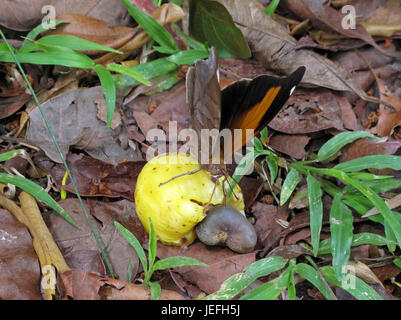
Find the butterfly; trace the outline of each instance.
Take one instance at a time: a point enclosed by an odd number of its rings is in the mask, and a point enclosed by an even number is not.
[[[303,65],[287,77],[282,78],[265,75],[261,75],[251,80],[241,80],[234,83],[221,90],[219,84],[219,75],[216,50],[212,47],[209,58],[197,61],[194,66],[188,69],[186,77],[187,99],[192,121],[192,128],[196,134],[198,148],[201,152],[195,156],[202,159],[210,159],[206,166],[208,171],[216,175],[224,171],[224,162],[236,152],[243,147],[273,119],[281,109],[302,79],[306,69]],[[210,130],[216,132],[241,133],[240,139],[231,139],[230,147],[223,150],[220,138],[209,140],[206,144],[202,143],[202,137],[209,138]]]

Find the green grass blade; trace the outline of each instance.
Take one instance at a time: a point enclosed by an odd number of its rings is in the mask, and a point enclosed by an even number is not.
[[[344,132],[337,135],[332,138],[325,143],[320,149],[317,156],[317,161],[324,161],[332,157],[346,145],[356,140],[364,137],[368,137],[378,139],[380,139],[372,134],[366,132],[360,131],[355,131],[353,132]]]
[[[378,246],[383,246],[391,244],[396,244],[396,241],[392,241],[382,236],[376,234],[370,233],[361,233],[353,235],[353,236],[351,244],[352,247],[358,246],[366,244],[370,244]],[[327,239],[323,240],[320,242],[319,249],[319,255],[332,253],[331,237]]]
[[[365,172],[358,172],[354,173],[349,173],[349,176],[356,179],[363,180],[371,181],[372,180],[383,180],[393,178],[393,176],[377,175]]]
[[[243,272],[235,274],[225,281],[221,286],[219,290],[205,298],[207,300],[229,300],[241,292],[257,279],[260,277],[266,276],[285,267],[287,260],[279,256],[275,256],[262,259],[255,262],[246,267]]]
[[[14,150],[6,152],[0,154],[0,162],[3,162],[13,158],[21,154],[22,154],[22,150]]]
[[[268,6],[264,9],[264,13],[269,16],[270,16],[271,18],[274,13],[280,1],[281,0],[272,0]]]
[[[286,177],[282,186],[280,196],[280,206],[283,206],[287,201],[288,200],[298,184],[301,180],[301,179],[298,173],[295,169],[291,169],[287,176]]]
[[[353,219],[351,210],[341,201],[342,197],[341,192],[334,197],[330,213],[330,220],[331,244],[333,260],[332,259],[333,268],[339,280],[342,280],[343,274],[342,269],[348,264],[353,236]]]
[[[47,52],[19,53],[16,54],[17,59],[22,63],[26,63],[44,65],[59,65],[68,67],[79,68],[92,68],[94,65],[94,61],[85,55],[81,53],[71,50],[67,52],[60,50],[61,51]],[[0,53],[0,62],[14,62],[13,56],[9,53]]]
[[[156,256],[157,247],[157,243],[156,232],[155,232],[153,224],[150,217],[149,218],[149,239],[148,250],[149,270],[152,270],[153,272],[153,267]]]
[[[390,168],[396,170],[401,170],[401,157],[392,155],[371,155],[367,156],[340,163],[333,168],[345,172],[350,172],[357,171],[374,168],[375,169],[381,169]]]
[[[207,267],[208,265],[198,260],[188,257],[180,256],[177,256],[173,257],[169,257],[158,261],[154,264],[153,271],[160,270],[161,270],[183,266],[191,266],[196,265],[203,266]]]
[[[230,199],[235,186],[249,170],[252,166],[254,161],[258,155],[257,153],[252,151],[253,152],[248,152],[241,160],[237,167],[236,167],[232,176],[232,178],[229,185],[229,189],[226,198],[226,203],[228,203]]]
[[[97,43],[84,39],[70,35],[50,35],[44,37],[37,41],[38,43],[42,44],[60,46],[75,50],[99,50],[109,52],[113,52],[118,54],[122,54],[122,52],[106,46],[101,45]]]
[[[339,170],[333,169],[323,169],[307,166],[299,165],[304,169],[321,174],[328,175],[339,179],[353,186],[362,193],[365,197],[371,201],[373,205],[377,208],[389,225],[393,231],[398,243],[401,247],[401,223],[393,214],[387,205],[382,198],[370,188],[359,181],[350,177],[344,172]],[[298,164],[294,164],[294,168],[298,166]]]
[[[330,288],[328,286],[326,282],[322,280],[321,275],[320,273],[311,266],[307,264],[303,263],[300,263],[295,266],[295,270],[298,274],[304,278],[316,287],[323,296],[328,300],[337,300],[337,299]]]
[[[42,23],[40,24],[29,32],[26,37],[26,38],[23,43],[22,47],[26,45],[31,41],[29,40],[34,40],[43,32],[48,31],[48,29],[45,29],[42,24]],[[67,23],[67,22],[55,20],[55,26],[59,26],[58,25],[63,23]]]
[[[168,51],[167,53],[172,54],[178,52],[179,50],[178,46],[170,33],[153,18],[149,15],[140,10],[136,5],[128,0],[121,0],[127,9],[129,13],[146,32],[151,38]]]
[[[150,86],[151,84],[149,80],[140,72],[139,72],[133,68],[128,67],[123,65],[114,63],[111,63],[107,65],[107,69],[111,71],[120,73],[128,76],[131,77],[136,80],[140,83]]]
[[[148,284],[150,288],[152,298],[155,300],[159,299],[159,298],[161,294],[161,288],[159,283],[155,282],[149,282]]]
[[[116,220],[114,223],[116,227],[135,250],[140,260],[144,270],[146,272],[148,271],[148,267],[147,262],[146,255],[140,243],[134,235],[127,229],[118,222]]]
[[[94,68],[98,76],[103,89],[107,107],[107,127],[110,128],[114,113],[116,102],[116,89],[115,84],[111,75],[109,71],[102,65],[98,64]]]
[[[326,281],[339,287],[346,291],[357,299],[360,300],[382,300],[382,297],[373,289],[363,281],[357,277],[352,274],[348,274],[344,277],[343,281],[338,281],[335,273],[332,267],[327,266],[320,269],[322,274]]]
[[[317,179],[310,174],[308,174],[307,179],[308,191],[308,195],[310,214],[310,219],[311,239],[313,250],[314,255],[316,256],[319,250],[320,234],[322,226],[323,211],[322,196],[323,194],[321,189],[320,184]]]
[[[129,68],[142,75],[146,79],[151,79],[164,74],[178,70],[178,66],[174,63],[168,61],[167,58],[161,58]],[[117,87],[125,86],[130,86],[139,84],[140,82],[136,80],[130,76],[127,76],[123,74],[115,75],[113,76]]]
[[[266,156],[266,162],[268,166],[270,174],[270,182],[273,186],[275,180],[276,180],[278,172],[278,163],[275,155],[271,152]]]
[[[278,297],[287,287],[291,273],[293,268],[289,266],[280,276],[268,282],[263,284],[247,293],[242,296],[239,300],[272,300]]]
[[[174,63],[178,65],[190,65],[194,64],[197,60],[205,59],[209,56],[209,52],[202,50],[184,50],[186,51],[181,51],[168,57],[167,60]]]
[[[367,186],[369,187],[377,193],[382,193],[387,192],[391,190],[396,189],[401,187],[401,180],[399,179],[395,179],[389,178],[391,179],[384,179],[372,180],[364,181],[363,183]],[[347,195],[360,195],[361,193],[351,185],[349,185],[344,188],[344,194]]]
[[[12,184],[32,195],[32,196],[41,201],[50,207],[61,215],[67,221],[74,226],[78,228],[78,226],[63,208],[45,191],[42,187],[31,181],[25,178],[9,174],[0,173],[0,181],[3,182]]]
[[[186,34],[180,29],[176,23],[172,23],[171,26],[172,26],[172,30],[182,39],[186,46],[195,50],[205,51],[209,51],[209,50],[208,46],[198,41]]]

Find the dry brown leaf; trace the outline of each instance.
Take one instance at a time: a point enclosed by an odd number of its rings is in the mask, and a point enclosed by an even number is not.
[[[310,137],[303,135],[285,135],[279,134],[272,137],[269,142],[269,146],[278,151],[288,155],[296,159],[301,159],[305,157],[306,153],[305,148],[309,141],[310,141]]]
[[[70,270],[60,275],[58,281],[58,290],[62,299],[87,300],[151,300],[150,290],[142,285],[138,285],[106,277],[101,277],[82,270]],[[162,290],[161,293],[160,300],[183,300],[186,299],[176,292],[169,290]]]
[[[139,261],[136,252],[114,225],[113,221],[113,217],[106,212],[101,203],[94,205],[93,210],[89,210],[88,201],[85,205],[88,213],[92,211],[96,215],[96,219],[91,215],[89,218],[104,247],[107,247],[107,254],[115,274],[119,279],[126,279],[128,270],[126,270],[131,259],[131,267],[129,271],[132,279],[136,276],[139,266]],[[67,199],[60,201],[60,204],[70,215],[79,226],[80,229],[74,227],[59,215],[52,213],[49,220],[49,228],[55,240],[64,254],[70,252],[86,250],[94,250],[98,252],[100,251],[85,217],[78,199]],[[127,211],[127,217],[135,213],[131,211]],[[81,264],[81,269],[85,266]]]
[[[119,135],[113,130],[107,129],[106,124],[97,118],[97,112],[96,99],[103,94],[103,89],[99,86],[86,89],[72,91],[58,96],[46,102],[42,106],[63,154],[65,158],[69,149],[74,148],[84,150],[90,154],[94,158],[111,163],[117,163],[123,160],[140,160],[142,156],[139,150],[125,149],[119,143]],[[34,109],[30,114],[30,125],[27,131],[26,138],[33,144],[45,151],[49,158],[56,162],[61,163],[60,157],[48,131],[44,123],[39,109]]]
[[[283,0],[283,4],[290,10],[303,19],[309,19],[316,25],[323,25],[347,37],[360,39],[371,45],[382,53],[387,55],[388,53],[376,43],[372,37],[361,24],[356,24],[355,29],[349,28],[343,28],[342,23],[344,16],[341,12],[331,7],[329,2],[318,0]]]
[[[145,31],[140,31],[129,41],[124,45],[117,49],[125,53],[120,55],[115,53],[108,53],[94,61],[98,64],[102,64],[113,61],[114,62],[118,62],[123,60],[135,50],[141,47],[150,40],[150,38]],[[170,23],[176,22],[182,19],[184,15],[182,8],[172,3],[167,3],[169,4],[164,4],[152,12],[151,16],[160,24],[164,26]]]
[[[233,17],[234,21],[241,30],[248,41],[257,60],[261,62],[264,66],[274,69],[286,74],[289,74],[300,66],[306,66],[306,72],[301,83],[321,86],[340,91],[353,91],[359,95],[362,99],[372,100],[362,89],[355,85],[347,71],[329,60],[312,51],[303,49],[298,50],[296,40],[290,36],[286,30],[278,23],[266,15],[263,11],[263,7],[255,0],[244,0],[240,1],[224,0],[218,0],[226,7]],[[373,99],[376,103],[378,99]]]
[[[379,81],[378,84],[380,93],[380,97],[381,101],[390,105],[395,109],[393,111],[388,107],[382,104],[380,106],[380,114],[376,129],[377,129],[377,134],[382,137],[391,135],[395,127],[401,125],[401,98],[394,96],[387,86],[386,86]]]
[[[200,242],[195,242],[186,249],[180,247],[168,246],[158,243],[157,256],[161,259],[173,256],[185,256],[193,258],[208,264],[208,267],[198,266],[189,266],[174,268],[174,270],[181,274],[185,280],[195,284],[203,291],[208,294],[210,294],[218,290],[223,282],[231,276],[237,273],[242,272],[244,268],[255,261],[255,256],[256,252],[245,254],[237,254],[226,248],[207,246]]]
[[[42,13],[42,9],[46,6],[52,6],[55,10],[55,15],[60,16],[66,13],[78,13],[94,17],[98,19],[103,20],[112,26],[121,25],[127,25],[131,18],[127,11],[126,7],[122,4],[120,0],[88,0],[84,1],[80,0],[37,0],[33,1],[29,0],[4,0],[0,2],[0,24],[11,29],[21,31],[27,31],[32,29],[38,25],[48,13]]]
[[[110,25],[104,21],[85,15],[73,13],[68,13],[57,17],[58,20],[67,22],[69,23],[58,25],[56,29],[46,32],[46,35],[71,35],[112,48],[117,49],[121,47],[126,43],[137,33],[138,29],[122,26],[110,27]],[[95,55],[105,51],[98,51],[92,50],[83,52],[90,55]]]
[[[5,210],[0,209],[0,299],[5,300],[23,300],[27,299],[31,300],[41,299],[40,290],[40,266],[35,252],[32,246],[32,239],[25,225],[20,222],[11,214]]]
[[[302,134],[321,131],[332,128],[342,131],[344,130],[341,112],[341,109],[332,91],[324,89],[320,90],[314,90],[298,89],[290,98],[278,114],[269,124],[270,127],[277,131],[289,134]]]

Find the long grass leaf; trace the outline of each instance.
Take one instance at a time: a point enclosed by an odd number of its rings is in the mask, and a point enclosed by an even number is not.
[[[321,278],[321,274],[311,266],[307,264],[303,263],[298,263],[295,267],[295,269],[296,273],[297,273],[308,281],[315,286],[324,297],[328,300],[337,300],[337,299],[330,288],[325,281]]]
[[[320,184],[316,178],[314,178],[310,173],[307,177],[308,192],[308,196],[310,213],[310,218],[311,240],[313,248],[313,252],[315,256],[318,254],[320,238],[320,234],[322,226],[323,212],[322,194],[323,195]]]
[[[348,264],[353,236],[353,219],[351,210],[342,202],[342,194],[340,193],[334,197],[330,213],[330,220],[331,244],[333,259],[332,264],[338,279],[342,281],[343,274],[342,269]]]
[[[121,0],[127,9],[129,13],[136,21],[146,32],[146,33],[162,47],[169,51],[165,53],[172,54],[178,52],[179,48],[171,34],[152,17],[139,9],[136,5],[128,0]]]
[[[135,250],[141,262],[143,268],[146,273],[148,270],[148,266],[145,252],[137,238],[127,229],[118,222],[116,220],[114,223],[116,227],[121,233],[128,242]]]
[[[301,180],[301,179],[298,173],[295,169],[291,169],[285,179],[281,189],[280,198],[280,204],[281,206],[285,204],[290,197],[293,192],[298,184]]]
[[[255,262],[246,267],[243,272],[235,274],[228,279],[223,283],[218,291],[210,295],[205,298],[207,300],[229,300],[241,292],[257,279],[260,277],[266,276],[270,274],[283,268],[287,262],[287,260],[279,256],[275,256],[262,259]]]
[[[392,155],[371,155],[367,156],[340,163],[333,168],[345,172],[350,172],[357,171],[374,168],[375,169],[383,169],[390,168],[396,170],[401,170],[401,157]]]
[[[32,196],[41,201],[50,207],[57,212],[66,220],[75,227],[79,227],[75,222],[61,206],[45,191],[42,187],[31,181],[25,178],[10,174],[0,173],[0,181],[3,182],[12,184],[32,195]]]
[[[325,143],[319,150],[317,157],[317,161],[324,161],[330,158],[336,154],[341,148],[350,143],[358,139],[365,137],[375,138],[378,139],[377,137],[372,134],[366,132],[360,131],[355,131],[353,132],[344,132],[337,135],[332,138]]]
[[[103,89],[104,94],[106,102],[107,110],[107,127],[110,128],[114,113],[116,101],[116,88],[112,76],[108,70],[102,65],[98,64],[94,68],[98,76]]]
[[[362,280],[350,273],[345,276],[342,281],[338,280],[334,271],[332,267],[328,266],[320,268],[322,274],[326,281],[339,287],[346,291],[359,300],[382,300],[382,297],[372,288]]]

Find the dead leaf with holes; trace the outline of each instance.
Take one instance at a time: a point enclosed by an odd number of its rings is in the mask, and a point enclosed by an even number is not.
[[[124,149],[119,142],[119,134],[115,131],[107,128],[106,123],[98,119],[97,114],[98,110],[96,100],[103,97],[102,87],[98,86],[86,89],[71,91],[56,97],[44,103],[42,107],[52,128],[55,137],[59,144],[64,157],[66,157],[70,148],[74,148],[84,150],[93,157],[100,160],[111,163],[117,163],[123,160],[137,161],[142,158],[138,148],[134,150],[130,148]],[[30,112],[30,124],[27,130],[26,138],[33,144],[41,148],[46,154],[51,159],[55,162],[61,163],[60,157],[40,113],[38,108]]]

